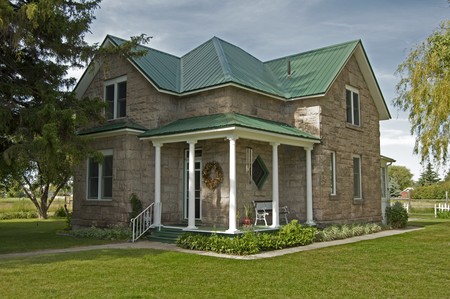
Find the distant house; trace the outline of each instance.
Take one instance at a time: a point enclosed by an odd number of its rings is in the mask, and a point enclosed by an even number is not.
[[[381,198],[382,192],[379,121],[389,119],[390,115],[361,41],[357,40],[263,62],[242,49],[215,36],[180,58],[148,47],[139,47],[148,53],[140,58],[114,59],[91,65],[80,80],[75,90],[79,97],[100,97],[106,101],[106,123],[93,125],[79,134],[90,138],[93,148],[103,153],[105,159],[101,163],[89,157],[75,174],[73,223],[75,227],[95,225],[102,226],[128,222],[131,209],[129,198],[134,192],[146,206],[154,203],[154,225],[184,224],[189,230],[202,224],[227,227],[228,234],[238,232],[237,215],[243,215],[243,206],[254,201],[272,201],[274,216],[271,226],[278,227],[279,221],[276,213],[280,206],[289,206],[289,217],[311,224],[363,222],[379,222],[382,218]],[[124,40],[108,35],[103,43],[103,47],[120,45]]]
[[[411,191],[415,189],[411,187],[409,187],[400,192],[400,197],[403,199],[410,199],[411,197],[410,198],[411,194]]]

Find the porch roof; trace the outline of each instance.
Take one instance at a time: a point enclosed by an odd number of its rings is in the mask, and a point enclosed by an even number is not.
[[[140,136],[141,139],[148,139],[158,142],[178,142],[193,139],[209,139],[225,137],[232,135],[249,139],[295,145],[310,145],[320,142],[320,138],[285,123],[268,120],[249,116],[237,113],[223,113],[219,114],[205,115],[177,120],[164,126],[154,129],[149,130]]]
[[[120,132],[133,132],[137,134],[145,132],[147,128],[128,120],[125,119],[117,121],[110,121],[106,123],[90,128],[78,131],[78,135],[97,135],[109,135],[114,134]]]

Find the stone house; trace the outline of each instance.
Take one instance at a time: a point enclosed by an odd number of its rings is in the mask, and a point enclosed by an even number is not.
[[[381,204],[380,147],[379,121],[389,119],[390,115],[361,41],[357,40],[263,62],[235,45],[214,37],[181,57],[177,57],[148,47],[140,47],[147,52],[143,57],[125,59],[119,58],[92,64],[81,78],[75,90],[79,97],[100,97],[106,101],[106,122],[83,130],[80,134],[90,138],[92,147],[105,155],[102,164],[90,157],[77,171],[74,178],[74,200],[73,223],[75,227],[95,225],[102,226],[129,222],[131,193],[135,193],[146,207],[154,202],[154,221],[156,225],[185,224],[188,229],[195,229],[199,225],[225,226],[228,233],[236,233],[245,207],[253,201],[272,201],[273,211],[272,227],[279,226],[279,206],[289,206],[289,218],[312,224],[364,222],[380,222],[382,218]],[[118,46],[124,40],[108,35],[102,46]]]

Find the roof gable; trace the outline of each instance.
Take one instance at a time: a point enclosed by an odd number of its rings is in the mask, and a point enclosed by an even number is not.
[[[133,57],[128,60],[155,86],[158,91],[179,95],[184,95],[230,84],[284,100],[294,100],[314,96],[324,96],[353,54],[356,58],[378,110],[380,119],[390,119],[390,114],[360,40],[352,41],[289,56],[265,62],[261,61],[242,49],[218,38],[214,37],[191,51],[180,58],[148,47],[139,46],[138,50],[146,50],[147,54],[138,58]],[[87,70],[74,90],[81,96],[98,70],[98,63],[95,71]],[[109,35],[105,39],[102,46],[110,44],[119,45],[125,40]]]

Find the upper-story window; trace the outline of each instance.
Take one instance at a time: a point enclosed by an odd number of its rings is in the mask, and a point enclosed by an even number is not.
[[[126,108],[127,86],[127,77],[120,77],[115,79],[111,80],[105,82],[105,100],[107,105],[105,109],[105,116],[107,120],[114,119],[124,117],[126,116]]]
[[[360,126],[360,105],[359,94],[358,90],[349,86],[346,86],[346,106],[347,122],[353,125]]]

